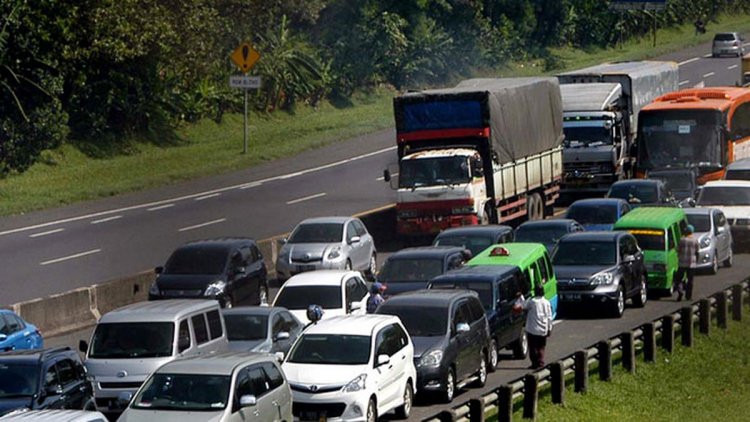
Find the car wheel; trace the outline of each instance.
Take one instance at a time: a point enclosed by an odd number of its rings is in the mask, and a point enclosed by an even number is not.
[[[377,254],[373,253],[370,258],[369,265],[368,267],[366,276],[372,280],[374,280],[377,269],[377,262],[376,255]]]
[[[727,267],[732,267],[733,263],[733,251],[731,247],[729,249],[729,253],[727,258],[724,262],[724,266]]]
[[[233,300],[231,296],[225,296],[221,301],[221,306],[226,309],[231,309],[233,306]]]
[[[375,401],[372,397],[369,401],[366,416],[366,421],[369,422],[376,422],[378,417],[377,416],[377,410]]]
[[[498,364],[498,349],[496,340],[492,339],[490,343],[489,353],[488,358],[488,372],[495,372],[497,368]]]
[[[487,379],[487,362],[488,360],[486,355],[483,350],[480,354],[480,364],[476,374],[476,380],[473,384],[474,387],[480,388],[485,386]]]
[[[407,382],[404,392],[403,397],[403,404],[396,409],[396,415],[398,419],[408,419],[410,415],[411,410],[413,401],[413,390],[411,382]]]
[[[455,387],[456,387],[454,371],[451,367],[449,369],[446,376],[445,383],[445,389],[442,394],[442,401],[446,403],[450,403],[453,399],[455,392]]]
[[[642,274],[640,277],[640,288],[638,294],[634,297],[633,302],[635,306],[640,308],[644,307],[646,303],[648,298],[647,281],[646,275]]]
[[[513,348],[513,354],[514,358],[519,359],[526,359],[528,355],[528,340],[527,335],[525,329],[521,328],[521,334],[518,340],[514,343]]]
[[[614,317],[619,318],[624,314],[625,303],[625,299],[624,292],[622,286],[619,286],[617,292],[617,297],[615,302],[613,306],[612,312]]]
[[[260,284],[259,287],[258,298],[259,296],[259,304],[263,306],[268,305],[269,301],[268,302],[269,297],[268,286],[265,284]]]
[[[712,263],[710,270],[710,274],[715,274],[718,272],[719,268],[718,255],[718,251],[715,250],[713,254]]]

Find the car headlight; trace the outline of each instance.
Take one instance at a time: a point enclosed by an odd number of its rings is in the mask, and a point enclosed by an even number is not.
[[[423,355],[420,359],[418,366],[432,367],[439,366],[441,362],[444,353],[440,350],[434,350],[430,352]]]
[[[613,273],[605,272],[596,274],[590,278],[590,284],[595,285],[609,285],[613,283],[614,279]]]
[[[342,388],[342,392],[347,393],[360,391],[365,389],[365,382],[368,374],[362,374],[357,377],[348,383]]]
[[[706,248],[710,247],[711,243],[711,239],[709,235],[703,235],[705,236],[701,237],[699,242],[701,247],[702,248]]]
[[[149,290],[149,294],[157,296],[160,295],[160,291],[157,284],[155,283],[154,283],[150,286]]]
[[[330,260],[334,260],[340,257],[341,255],[341,248],[339,247],[335,247],[337,248],[332,249],[327,256],[327,259]]]
[[[215,296],[219,295],[223,293],[226,286],[226,285],[225,281],[219,280],[210,284],[206,289],[204,295],[207,296]]]

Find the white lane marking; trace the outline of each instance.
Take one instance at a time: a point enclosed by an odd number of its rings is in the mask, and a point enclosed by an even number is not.
[[[705,58],[709,58],[713,56],[710,52],[709,54],[704,55],[703,57]]]
[[[105,218],[92,221],[91,222],[90,224],[98,224],[110,221],[116,220],[122,218],[122,215],[115,215],[117,216],[113,216]]]
[[[688,79],[687,81],[683,81],[679,82],[679,86],[682,86],[690,83],[690,82]]]
[[[384,176],[380,176],[382,177],[376,178],[376,181],[384,181]],[[392,173],[391,175],[392,177],[397,176],[398,176],[399,173],[397,171],[396,173]]]
[[[188,231],[191,230],[204,227],[207,226],[220,223],[226,221],[226,218],[223,218],[215,220],[195,225],[182,228],[178,229],[178,232]]]
[[[196,198],[194,198],[194,201],[202,201],[207,199],[216,197],[220,196],[220,193],[215,193],[211,194]]]
[[[728,67],[726,68],[729,70],[731,70],[739,67],[740,66],[736,64]]]
[[[690,59],[688,59],[678,63],[678,66],[680,66],[693,62],[700,60],[700,58],[698,57],[694,57]]]
[[[240,188],[249,184],[247,183],[262,183],[294,177],[338,166],[395,150],[398,147],[394,146],[379,150],[316,167],[297,172],[288,175],[276,176],[251,182],[244,182],[240,184],[218,188],[213,190],[172,198],[115,209],[109,210],[52,221],[39,224],[1,231],[0,236],[47,227],[60,224],[94,218],[129,211],[152,207],[156,207],[167,203],[186,200],[215,193],[223,192]]]
[[[253,182],[239,187],[240,191],[241,190],[247,189],[260,186],[263,184],[260,182]]]
[[[72,255],[67,256],[46,261],[40,262],[40,265],[44,266],[47,265],[61,262],[90,255],[97,253],[101,251],[101,249],[96,249],[88,251],[79,253]]]
[[[155,211],[170,208],[174,206],[174,204],[170,203],[168,204],[167,204],[150,208],[147,209],[147,211]]]
[[[701,77],[706,78],[707,78],[716,74],[714,72],[710,72],[706,74],[705,74]]]
[[[40,237],[57,233],[64,231],[64,229],[62,228],[52,230],[43,232],[35,233],[28,236],[32,238]]]
[[[287,205],[291,205],[294,204],[313,199],[321,197],[326,196],[326,193],[320,193],[312,195],[306,197],[300,198],[286,202]]]

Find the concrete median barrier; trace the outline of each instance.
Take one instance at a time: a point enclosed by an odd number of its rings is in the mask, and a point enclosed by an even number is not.
[[[91,287],[94,293],[92,296],[94,302],[92,307],[98,311],[99,317],[113,310],[132,303],[148,300],[148,291],[155,277],[153,272],[147,271],[133,276],[106,283],[95,285]]]
[[[21,317],[37,326],[42,332],[44,336],[52,336],[79,329],[96,323],[98,315],[92,307],[92,288],[86,287],[39,299],[23,302],[11,306]]]

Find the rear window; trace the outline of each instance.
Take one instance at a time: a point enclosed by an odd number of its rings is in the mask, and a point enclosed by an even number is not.
[[[714,38],[714,41],[734,41],[736,38],[734,34],[728,33],[719,33],[721,34],[716,34]]]

